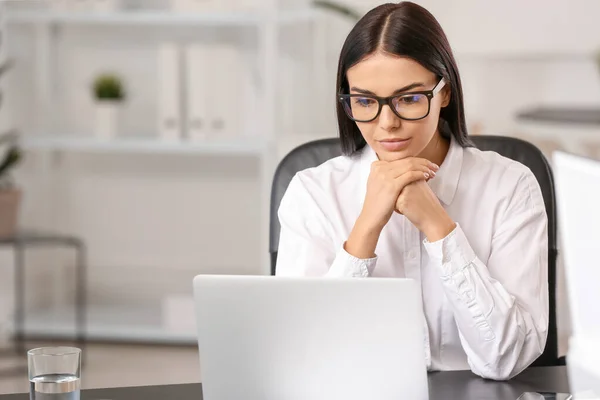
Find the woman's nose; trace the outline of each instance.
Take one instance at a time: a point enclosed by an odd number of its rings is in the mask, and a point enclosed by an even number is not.
[[[400,127],[401,120],[391,109],[389,105],[385,104],[382,108],[379,118],[379,124],[381,128],[387,131],[391,131],[395,130]]]

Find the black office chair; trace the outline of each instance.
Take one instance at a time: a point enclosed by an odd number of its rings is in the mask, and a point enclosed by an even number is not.
[[[516,138],[496,136],[471,136],[472,140],[478,149],[494,151],[506,157],[520,162],[529,167],[536,177],[540,185],[545,203],[548,219],[549,252],[548,257],[549,303],[550,311],[548,337],[544,352],[531,366],[552,366],[565,364],[565,358],[558,358],[558,345],[556,315],[556,270],[557,248],[557,222],[553,175],[548,162],[540,150],[531,143]],[[275,173],[271,192],[270,215],[270,241],[269,250],[271,257],[271,275],[275,274],[280,228],[277,212],[283,195],[296,172],[308,168],[317,166],[331,158],[341,155],[339,139],[333,138],[312,141],[295,148],[280,162]]]

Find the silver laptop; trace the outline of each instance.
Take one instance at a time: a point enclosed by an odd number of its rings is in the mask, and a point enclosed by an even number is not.
[[[560,152],[554,152],[553,159],[560,233],[565,265],[565,271],[572,326],[572,335],[570,339],[567,360],[569,371],[569,379],[576,398],[586,398],[583,393],[592,393],[596,398],[600,397],[600,162]]]
[[[194,294],[204,400],[329,400],[333,399],[356,400],[374,399],[381,400],[403,399],[422,400],[429,398],[425,360],[422,307],[418,284],[413,280],[386,278],[303,278],[252,276],[221,276],[199,275],[194,280]]]

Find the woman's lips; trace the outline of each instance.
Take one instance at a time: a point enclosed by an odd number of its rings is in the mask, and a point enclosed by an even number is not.
[[[407,138],[409,139],[390,139],[380,140],[379,142],[382,147],[386,150],[389,151],[398,151],[403,149],[407,147],[411,139],[412,138]]]

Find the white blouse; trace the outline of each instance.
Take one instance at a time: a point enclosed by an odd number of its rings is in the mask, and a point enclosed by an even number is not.
[[[376,259],[358,259],[347,253],[343,247],[362,208],[371,163],[377,160],[376,154],[368,145],[354,156],[334,158],[317,167],[298,172],[292,180],[281,202],[279,213],[281,228],[276,274],[284,276],[383,277],[405,277],[420,281],[425,318],[425,355],[429,370],[446,370],[469,369],[482,377],[499,380],[508,379],[518,374],[542,354],[547,338],[549,305],[547,272],[548,264],[547,218],[541,191],[535,176],[527,167],[493,152],[483,152],[475,148],[463,148],[452,139],[449,151],[436,176],[429,184],[449,215],[457,224],[455,230],[442,240],[432,243],[401,214],[394,213],[382,232],[376,248]]]

